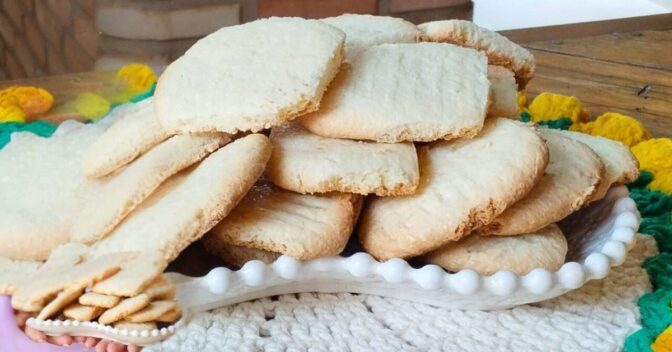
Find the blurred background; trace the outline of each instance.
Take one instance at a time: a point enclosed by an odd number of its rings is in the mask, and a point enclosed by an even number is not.
[[[472,0],[213,0],[0,0],[0,80],[14,79],[97,70],[114,70],[129,62],[146,62],[158,73],[167,64],[179,56],[197,39],[223,26],[233,25],[269,16],[296,16],[315,18],[334,16],[346,13],[361,13],[387,15],[404,18],[415,23],[448,18],[468,19],[493,30],[505,30],[653,15],[672,12],[672,0]]]

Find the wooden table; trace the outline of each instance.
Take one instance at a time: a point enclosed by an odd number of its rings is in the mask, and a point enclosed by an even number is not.
[[[528,87],[528,96],[532,97],[544,91],[577,96],[586,106],[594,117],[606,111],[620,112],[634,117],[642,121],[651,135],[672,137],[672,17],[658,16],[654,20],[642,19],[628,20],[631,25],[623,27],[619,23],[611,21],[606,24],[590,24],[559,26],[550,28],[522,30],[505,33],[532,51],[537,61],[537,74]],[[0,87],[15,84],[39,85],[53,92],[57,101],[65,101],[84,91],[100,91],[111,81],[112,73],[92,72],[50,77],[0,82]],[[594,33],[596,28],[612,30],[625,27],[629,32],[595,35],[580,37],[584,31]],[[659,30],[632,31],[632,21],[636,21],[634,28],[651,28],[650,23],[657,23],[656,28],[668,28]],[[541,37],[548,38],[540,41],[525,42],[531,38],[536,39]]]

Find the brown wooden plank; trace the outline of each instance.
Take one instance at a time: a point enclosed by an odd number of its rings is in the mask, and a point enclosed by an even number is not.
[[[649,30],[672,29],[672,13],[666,14],[627,18],[602,21],[597,21],[542,27],[508,30],[499,32],[515,42],[520,43],[526,43],[538,41],[567,39],[585,37],[617,32],[628,32]]]
[[[576,96],[591,110],[593,117],[607,111],[621,112],[641,120],[653,135],[662,136],[672,136],[672,72],[604,61],[536,50],[532,50],[537,60],[537,74],[528,86],[527,91],[532,96],[545,91]],[[652,87],[644,97],[637,94],[646,85]]]
[[[590,58],[612,62],[662,69],[672,71],[672,30],[662,30],[660,31],[650,31],[623,33],[615,33],[585,38],[578,38],[567,40],[557,40],[529,43],[524,46],[544,51],[559,53]]]

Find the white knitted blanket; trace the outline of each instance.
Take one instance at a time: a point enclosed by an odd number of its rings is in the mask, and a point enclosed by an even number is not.
[[[639,314],[636,303],[639,296],[651,289],[647,275],[641,267],[644,258],[657,252],[654,239],[640,235],[637,243],[622,266],[614,268],[606,279],[589,283],[580,289],[555,299],[508,310],[488,312],[448,310],[415,303],[373,296],[346,294],[306,294],[288,295],[248,302],[198,315],[174,336],[161,344],[148,347],[144,351],[184,351],[188,352],[225,351],[594,351],[620,351],[628,335],[639,328]]]

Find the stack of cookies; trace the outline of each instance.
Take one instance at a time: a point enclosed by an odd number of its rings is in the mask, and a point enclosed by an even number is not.
[[[13,293],[12,304],[18,310],[37,313],[37,319],[70,319],[80,321],[96,321],[102,324],[109,324],[122,329],[141,330],[152,330],[157,328],[157,323],[172,324],[180,318],[181,310],[175,298],[175,287],[162,273],[167,263],[156,253],[119,252],[92,258],[88,247],[76,245],[65,245],[54,251],[48,260]]]
[[[27,149],[20,137],[0,153],[0,166],[22,160],[0,183],[0,254],[15,260],[44,260],[72,242],[87,244],[83,262],[48,260],[28,283],[18,280],[0,285],[14,293],[15,308],[38,313],[40,317],[64,316],[110,324],[148,324],[174,321],[181,314],[160,274],[188,245],[202,238],[205,248],[235,267],[254,259],[270,263],[282,254],[301,260],[340,255],[350,239],[377,259],[418,258],[455,272],[467,268],[489,275],[503,268],[522,275],[537,267],[555,270],[564,263],[568,243],[556,223],[592,201],[600,200],[611,186],[636,179],[639,166],[627,148],[614,141],[571,132],[551,130],[516,121],[516,96],[534,76],[534,59],[529,52],[500,35],[465,21],[449,20],[415,26],[401,19],[363,15],[345,15],[329,19],[271,18],[222,29],[200,40],[162,73],[153,99],[115,109],[107,119],[117,121],[109,128],[93,123],[67,135],[53,137]],[[26,187],[24,173],[30,172],[45,185],[46,198],[36,190],[11,205],[2,202]],[[79,267],[56,282],[45,274],[71,266]],[[27,158],[38,153],[54,157]]]

